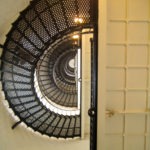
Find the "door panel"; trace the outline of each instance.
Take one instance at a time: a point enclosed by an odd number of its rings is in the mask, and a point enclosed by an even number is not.
[[[149,108],[150,104],[149,95],[149,90],[150,84],[149,79],[150,71],[149,69],[150,61],[149,49],[150,51],[149,40],[149,34],[148,34],[150,30],[148,21],[150,16],[149,15],[150,7],[148,0],[125,0],[121,1],[117,0],[109,0],[105,6],[107,6],[107,22],[100,14],[100,16],[106,24],[108,30],[104,32],[100,28],[100,33],[104,35],[103,39],[107,36],[106,41],[101,38],[100,42],[105,49],[99,49],[100,52],[102,52],[100,57],[103,61],[99,61],[99,68],[104,67],[105,74],[101,71],[99,75],[99,87],[104,87],[104,89],[99,89],[99,93],[106,93],[100,97],[99,95],[99,108],[105,107],[106,116],[103,112],[103,116],[99,114],[99,118],[105,116],[105,121],[99,130],[103,130],[103,137],[105,140],[105,145],[102,150],[149,150],[149,125],[150,127],[149,117],[150,113]],[[102,140],[102,133],[98,139]],[[99,24],[104,26],[104,23]],[[100,81],[104,79],[106,80],[101,82]],[[107,76],[103,78],[104,74]]]

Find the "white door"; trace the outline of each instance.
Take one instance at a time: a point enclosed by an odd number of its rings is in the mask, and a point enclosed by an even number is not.
[[[99,100],[98,98],[99,106],[99,115],[98,146],[98,150],[150,150],[150,34],[149,36],[150,30],[150,0],[108,0],[106,1],[100,0],[100,10],[99,43]]]

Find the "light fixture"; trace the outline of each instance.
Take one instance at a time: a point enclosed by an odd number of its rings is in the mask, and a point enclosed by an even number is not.
[[[75,23],[79,24],[83,23],[83,19],[79,17],[75,17],[74,20]]]
[[[79,35],[75,34],[77,35],[73,35],[72,37],[74,40],[78,40],[79,39]]]

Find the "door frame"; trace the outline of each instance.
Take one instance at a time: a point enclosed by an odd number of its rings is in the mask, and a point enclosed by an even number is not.
[[[106,43],[107,35],[107,0],[98,0],[99,15],[98,20],[98,98],[97,102],[98,100],[97,123],[97,150],[104,150],[105,148],[105,111],[106,93],[106,59],[107,41]]]

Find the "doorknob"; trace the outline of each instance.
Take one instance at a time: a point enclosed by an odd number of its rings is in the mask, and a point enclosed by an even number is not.
[[[88,115],[91,117],[94,117],[96,115],[96,111],[94,107],[92,109],[91,107],[88,111]]]

